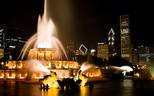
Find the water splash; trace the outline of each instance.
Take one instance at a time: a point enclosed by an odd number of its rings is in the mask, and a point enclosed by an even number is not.
[[[26,67],[29,71],[34,71],[38,72],[36,71],[41,72],[45,75],[46,75],[50,74],[50,70],[49,70],[44,66],[43,65],[39,60],[27,60]]]
[[[86,62],[85,62],[81,65],[80,69],[82,73],[83,72],[87,70],[92,68],[96,68],[97,66],[93,64]]]

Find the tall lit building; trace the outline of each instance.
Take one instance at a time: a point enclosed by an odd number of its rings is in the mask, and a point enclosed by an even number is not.
[[[116,55],[115,48],[115,33],[113,29],[111,28],[108,34],[108,43],[109,53],[109,57],[114,57],[112,56]]]
[[[132,50],[131,41],[130,34],[129,17],[128,15],[121,15],[120,18],[120,31],[121,45],[121,57],[126,59],[131,62],[132,62]]]
[[[108,49],[108,45],[103,43],[98,43],[97,48],[97,57],[102,59],[103,60],[108,60],[109,56],[108,57],[109,50]]]
[[[4,31],[4,29],[0,29],[0,59],[4,57],[4,50],[5,46],[3,45],[5,45],[4,38],[5,35],[3,31]]]
[[[4,33],[4,29],[0,29],[0,48],[4,48],[5,43],[4,40],[5,34]]]

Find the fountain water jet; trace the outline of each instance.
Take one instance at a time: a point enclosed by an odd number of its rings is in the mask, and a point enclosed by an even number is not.
[[[26,43],[23,48],[19,56],[19,58],[20,56],[22,60],[23,59],[26,53],[30,51],[28,50],[35,49],[40,49],[38,48],[45,49],[56,49],[56,53],[54,57],[56,59],[61,58],[62,54],[63,52],[63,54],[66,58],[67,60],[67,56],[63,47],[63,46],[59,40],[56,36],[56,27],[52,19],[47,17],[47,8],[46,4],[47,6],[46,2],[47,4],[46,0],[45,0],[44,13],[42,17],[40,15],[38,19],[37,33],[32,36]]]

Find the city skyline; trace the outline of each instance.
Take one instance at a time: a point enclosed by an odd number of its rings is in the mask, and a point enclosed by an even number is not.
[[[112,27],[116,34],[119,34],[119,16],[124,14],[128,14],[130,17],[132,40],[134,44],[139,44],[152,45],[153,43],[152,32],[150,20],[153,20],[152,15],[149,13],[153,10],[149,7],[145,7],[145,5],[149,5],[150,3],[144,3],[146,4],[136,2],[132,2],[128,0],[123,1],[121,0],[113,1],[115,0],[104,0],[106,1],[98,0],[94,1],[90,0],[81,0],[75,1],[67,0],[60,3],[59,1],[52,0],[47,4],[51,4],[51,8],[48,9],[52,11],[50,15],[54,20],[56,23],[58,27],[59,33],[59,38],[63,41],[68,39],[73,39],[82,43],[85,43],[85,45],[92,48],[96,46],[98,42],[102,42],[106,41],[107,43],[107,35],[110,30]],[[11,1],[7,0],[3,0],[2,5],[0,8],[1,13],[2,13],[0,17],[0,26],[6,26],[16,28],[21,30],[25,30],[25,32],[35,33],[36,31],[36,27],[38,15],[43,13],[43,0],[35,0],[31,1],[27,0],[23,1],[17,0]],[[63,12],[62,8],[64,8],[67,4],[71,4],[63,11],[68,11],[68,13],[73,16],[68,16],[68,14],[63,15],[63,13],[67,13],[67,12]],[[52,6],[55,4],[62,7],[59,9],[55,9],[58,7]],[[66,4],[65,6],[61,6],[62,4]],[[67,8],[72,8],[70,9],[72,10],[68,9]]]
[[[147,96],[152,94],[154,90],[154,42],[152,26],[153,20],[152,8],[150,5],[151,2],[147,2],[124,0],[1,0],[0,13],[1,11],[0,20],[0,95],[3,96],[58,96],[105,96],[123,96],[127,95],[132,96]]]

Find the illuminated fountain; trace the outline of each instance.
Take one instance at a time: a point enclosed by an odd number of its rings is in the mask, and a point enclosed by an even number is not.
[[[27,42],[23,48],[20,55],[22,60],[24,58],[25,54],[29,53],[28,55],[28,59],[32,59],[47,60],[60,59],[63,54],[67,59],[67,56],[63,47],[63,46],[59,40],[56,35],[57,35],[56,27],[52,19],[47,16],[47,7],[46,0],[45,0],[44,13],[42,17],[40,16],[39,15],[37,29],[37,33],[32,36]]]
[[[90,81],[94,81],[103,80],[104,78],[102,73],[101,68],[100,68],[94,64],[88,63],[89,62],[84,62],[81,66],[77,74],[74,78],[75,81],[81,80],[80,86],[86,86],[86,84]]]
[[[93,77],[94,78],[98,77],[102,77],[102,73],[100,68],[94,64],[88,63],[89,62],[85,62],[81,65],[80,69],[83,75],[84,75],[89,78]]]
[[[38,20],[37,33],[32,36],[26,43],[23,48],[20,55],[19,56],[22,60],[20,61],[9,61],[7,65],[5,66],[10,70],[6,72],[0,71],[0,78],[14,79],[27,80],[37,80],[37,82],[41,79],[43,79],[44,84],[49,84],[51,88],[52,87],[59,87],[58,83],[55,85],[50,84],[56,81],[56,80],[60,80],[66,78],[72,78],[76,76],[78,72],[79,68],[81,72],[82,73],[77,75],[80,77],[78,78],[82,80],[81,85],[82,86],[86,86],[84,85],[88,82],[89,78],[102,78],[101,69],[92,64],[82,64],[81,69],[78,63],[74,61],[67,61],[67,56],[63,47],[61,43],[57,37],[56,31],[56,27],[52,19],[47,16],[46,0],[45,1],[45,5],[43,17],[39,16]],[[54,80],[52,77],[52,72],[55,72],[57,77]],[[49,76],[47,80],[43,77],[48,75]],[[66,60],[61,60],[64,56]],[[26,55],[26,60],[23,60]],[[9,69],[13,70],[14,71],[9,71],[11,70]],[[19,70],[17,71],[14,70]]]
[[[46,0],[45,0],[45,4],[44,13],[42,17],[40,15],[38,19],[37,33],[32,36],[25,45],[22,50],[20,55],[23,60],[24,56],[28,53],[27,63],[26,66],[28,70],[33,73],[35,72],[38,74],[36,77],[36,74],[31,74],[30,78],[38,79],[37,76],[40,76],[40,78],[43,78],[44,75],[50,74],[50,71],[52,71],[56,72],[59,77],[58,78],[68,77],[70,75],[69,70],[64,71],[64,69],[78,69],[79,67],[78,63],[74,61],[62,61],[61,58],[65,57],[66,60],[67,58],[67,56],[63,47],[63,46],[59,40],[56,36],[56,27],[54,23],[51,18],[47,17],[47,11]],[[37,72],[41,72],[39,73],[37,73]]]
[[[59,79],[68,77],[71,75],[75,75],[80,66],[79,65],[77,62],[73,61],[65,61],[61,59],[65,58],[65,60],[67,60],[67,56],[63,47],[63,46],[57,37],[56,28],[55,24],[54,23],[51,18],[48,17],[47,12],[46,0],[45,0],[44,13],[42,17],[40,16],[39,15],[37,29],[37,33],[32,36],[26,43],[23,48],[19,56],[20,59],[21,57],[21,61],[9,61],[6,65],[7,71],[0,71],[0,78],[11,79],[23,79],[34,80],[38,80],[42,78],[46,75],[50,75],[50,71],[56,72]],[[73,72],[68,69],[72,69],[74,73],[70,73]],[[25,59],[26,57],[26,60],[22,60]]]

